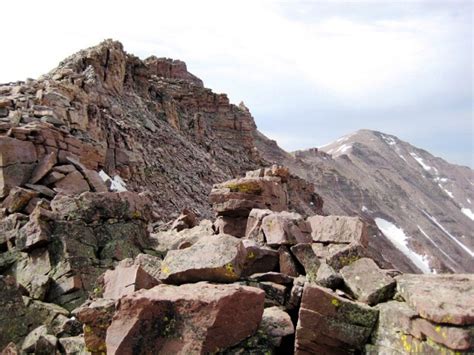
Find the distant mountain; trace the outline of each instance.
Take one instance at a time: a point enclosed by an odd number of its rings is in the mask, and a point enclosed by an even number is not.
[[[260,134],[256,134],[257,145],[263,157],[270,161],[279,162],[289,166],[301,176],[315,184],[316,190],[324,199],[326,214],[359,215],[377,225],[384,235],[374,235],[373,244],[391,263],[406,271],[439,272],[474,272],[474,171],[467,167],[451,164],[391,135],[369,130],[360,130],[323,147],[295,152],[290,154],[283,151],[272,141]]]

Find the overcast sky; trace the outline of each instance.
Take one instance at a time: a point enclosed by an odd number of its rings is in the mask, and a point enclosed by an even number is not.
[[[128,1],[83,0],[79,1],[17,0],[2,2],[2,35],[0,61],[0,83],[37,77],[55,67],[60,60],[80,49],[94,45],[106,38],[120,39],[127,51],[144,58],[152,54],[180,59],[187,62],[189,70],[204,80],[205,85],[217,92],[227,93],[233,103],[244,102],[250,109],[260,130],[288,150],[321,146],[343,135],[362,128],[378,130],[395,135],[454,163],[474,166],[473,71],[473,49],[473,2],[452,0],[438,1],[340,1],[336,0],[314,1],[200,0]]]

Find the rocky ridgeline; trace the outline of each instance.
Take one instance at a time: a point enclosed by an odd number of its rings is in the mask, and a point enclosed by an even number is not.
[[[29,177],[4,186],[5,195],[2,204],[0,270],[0,344],[4,354],[26,353],[47,354],[58,353],[77,354],[220,353],[224,354],[261,353],[333,354],[360,353],[466,353],[474,351],[474,277],[470,275],[425,275],[403,274],[393,269],[381,269],[382,261],[370,248],[369,227],[357,217],[313,215],[312,210],[321,211],[322,201],[314,192],[313,186],[291,175],[288,170],[280,166],[249,171],[246,176],[214,185],[209,199],[217,216],[214,220],[201,220],[188,208],[172,223],[156,225],[150,196],[127,191],[112,192],[97,171],[68,156],[63,158],[55,151],[45,153],[38,161],[34,147],[29,150],[13,149],[2,155],[4,166],[29,165]],[[10,144],[34,146],[33,140],[15,138],[3,137]],[[295,208],[295,200],[306,199],[308,211]],[[26,157],[21,164],[8,153]],[[69,184],[57,184],[73,174]],[[56,172],[65,175],[54,182]],[[34,156],[27,160],[26,150]]]

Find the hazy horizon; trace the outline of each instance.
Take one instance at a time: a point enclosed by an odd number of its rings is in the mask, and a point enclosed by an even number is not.
[[[394,135],[452,163],[474,167],[474,146],[472,46],[472,3],[468,1],[410,1],[386,2],[364,1],[231,1],[224,3],[216,1],[184,1],[148,3],[140,0],[134,2],[133,7],[125,1],[95,3],[86,0],[74,9],[75,17],[65,16],[59,1],[26,2],[30,11],[24,11],[25,3],[5,3],[6,28],[15,28],[15,36],[4,36],[4,46],[10,53],[0,59],[0,82],[23,80],[28,77],[37,77],[51,70],[64,58],[81,49],[95,45],[107,37],[122,41],[126,51],[144,58],[150,55],[180,59],[187,63],[189,71],[201,78],[208,88],[227,94],[233,103],[244,101],[253,115],[260,130],[289,151],[321,146],[358,129],[371,129]],[[44,18],[36,32],[37,18]],[[42,41],[32,40],[35,35],[41,35]]]

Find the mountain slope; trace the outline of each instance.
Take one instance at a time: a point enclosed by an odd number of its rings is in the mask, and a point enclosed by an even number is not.
[[[394,247],[408,259],[411,267],[426,272],[474,272],[474,224],[472,213],[474,209],[474,172],[468,168],[451,164],[390,135],[368,130],[361,130],[353,134],[340,138],[335,142],[320,148],[294,152],[291,157],[280,152],[274,148],[269,140],[256,139],[263,156],[276,161],[283,161],[305,178],[314,183],[325,202],[325,211],[329,214],[340,214],[359,215],[375,222],[388,238],[383,242],[380,236],[374,238],[374,244],[379,245],[382,253],[387,252],[386,248]],[[400,266],[397,257],[390,252],[386,257],[396,265]]]

